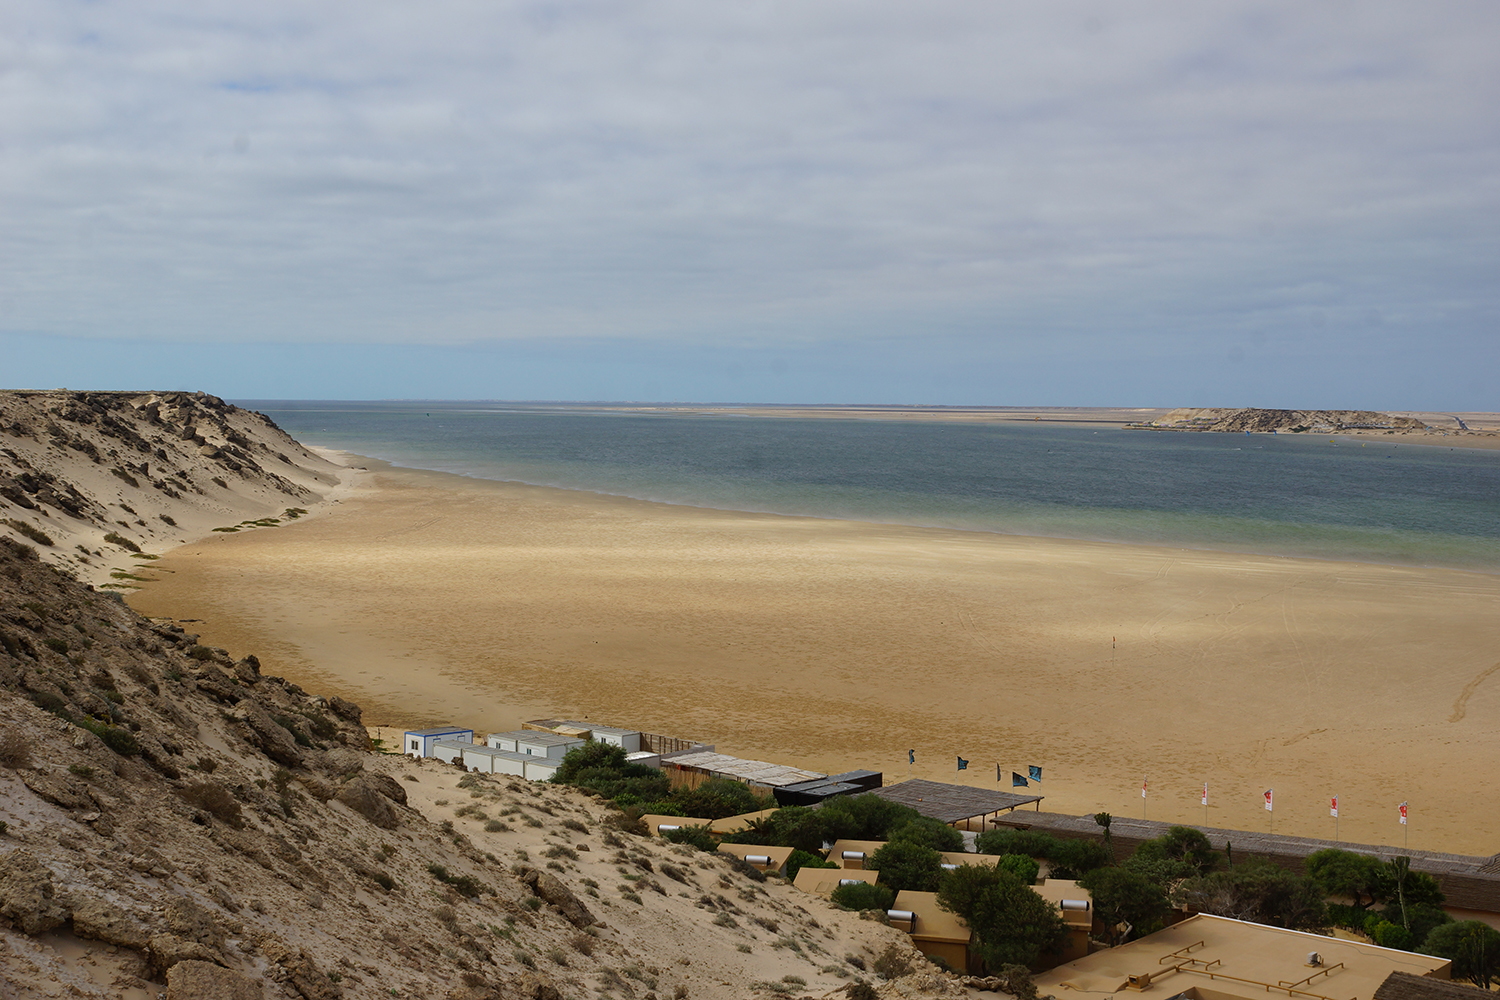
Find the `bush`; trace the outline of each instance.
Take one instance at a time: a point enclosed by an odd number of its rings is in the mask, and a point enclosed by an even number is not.
[[[688,845],[701,851],[712,852],[716,850],[717,843],[708,826],[685,826],[675,830],[671,830],[661,833],[662,838],[672,843]]]
[[[1218,854],[1211,846],[1207,836],[1195,828],[1184,826],[1172,826],[1166,835],[1141,843],[1135,852],[1136,856],[1148,861],[1167,859],[1183,862],[1194,869],[1194,874],[1206,874],[1217,867],[1220,859]]]
[[[789,857],[786,866],[787,877],[795,879],[797,873],[801,868],[828,869],[835,869],[840,867],[837,863],[825,860],[819,855],[799,849],[793,851]]]
[[[140,745],[129,730],[104,723],[88,717],[75,720],[79,726],[95,734],[113,751],[122,756],[134,756],[140,754]]]
[[[998,867],[1010,872],[1026,885],[1035,885],[1040,869],[1038,863],[1027,855],[1003,855],[997,863]]]
[[[682,810],[681,814],[713,820],[762,810],[774,805],[774,801],[757,795],[744,783],[728,779],[711,779],[693,788],[679,788],[671,797],[678,807]]]
[[[894,901],[895,891],[890,887],[876,883],[852,882],[850,884],[840,885],[834,889],[830,900],[836,904],[852,910],[889,910]]]
[[[891,943],[874,962],[872,968],[875,973],[886,979],[895,979],[908,974],[912,971],[912,962],[910,952],[897,943]]]
[[[855,796],[842,796],[826,801],[816,812],[821,825],[823,840],[831,842],[840,839],[873,840],[887,840],[892,831],[921,816],[915,809],[882,798],[871,792]]]
[[[476,898],[483,892],[485,887],[477,880],[469,876],[456,876],[449,873],[444,866],[436,863],[429,863],[427,869],[432,876],[439,881],[452,887],[462,895],[468,898]]]
[[[1410,950],[1413,943],[1413,936],[1406,928],[1383,919],[1377,922],[1370,932],[1370,936],[1374,943],[1380,946],[1401,950]]]
[[[1452,959],[1452,978],[1464,980],[1487,990],[1493,981],[1500,977],[1500,932],[1480,921],[1468,920],[1442,925],[1433,929],[1420,949],[1424,953]]]
[[[935,893],[944,871],[940,854],[931,848],[914,841],[892,840],[877,850],[866,862],[866,868],[880,871],[880,881],[894,891],[912,890]]]
[[[963,834],[955,828],[930,817],[918,816],[892,829],[888,835],[890,842],[900,841],[919,844],[940,852],[960,852],[965,850]]]
[[[1078,879],[1089,872],[1114,865],[1113,853],[1102,842],[1082,839],[1058,840],[1047,859],[1049,866],[1049,877],[1064,879]]]
[[[995,855],[1017,854],[1034,858],[1049,859],[1062,841],[1052,835],[1041,831],[1025,830],[997,829],[981,833],[976,839],[976,848],[979,853]]]
[[[38,544],[50,547],[55,544],[53,539],[44,532],[29,523],[11,517],[3,522],[25,537]]]
[[[961,916],[973,931],[973,949],[991,966],[1010,964],[1032,965],[1041,955],[1058,952],[1066,941],[1067,931],[1058,908],[1040,896],[1009,871],[997,866],[962,866],[945,874],[938,892],[938,902],[944,908]]]
[[[244,827],[241,806],[225,788],[216,782],[206,781],[177,790],[178,794],[190,804],[210,814],[236,828]]]
[[[0,764],[13,769],[30,765],[32,748],[30,740],[20,729],[8,726],[0,732]]]
[[[135,542],[114,532],[111,532],[103,537],[104,542],[116,545],[129,551],[138,553],[142,551],[141,547]]]

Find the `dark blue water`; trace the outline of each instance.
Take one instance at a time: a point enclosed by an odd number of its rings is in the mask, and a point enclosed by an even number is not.
[[[468,403],[249,402],[305,443],[349,450],[404,466],[699,506],[999,532],[1417,565],[1439,565],[1500,573],[1500,452],[1286,435],[1190,434],[1028,425],[636,414]]]

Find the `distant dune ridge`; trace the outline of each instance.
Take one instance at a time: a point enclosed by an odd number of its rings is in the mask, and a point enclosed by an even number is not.
[[[97,585],[109,585],[110,574],[138,548],[160,550],[248,520],[265,520],[316,504],[338,485],[341,469],[304,448],[262,414],[238,408],[203,392],[88,392],[54,391],[0,391],[0,532],[36,545],[43,559]]]
[[[1295,410],[1246,408],[1177,408],[1154,420],[1126,425],[1130,427],[1167,430],[1228,432],[1269,432],[1273,431],[1334,432],[1349,430],[1373,430],[1424,431],[1430,429],[1428,424],[1418,418],[1366,410]]]

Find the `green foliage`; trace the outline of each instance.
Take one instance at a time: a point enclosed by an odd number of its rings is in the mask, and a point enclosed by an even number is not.
[[[556,783],[569,784],[588,789],[623,806],[636,805],[664,797],[670,793],[670,783],[659,769],[626,762],[626,753],[622,748],[598,741],[591,741],[568,752],[552,781]]]
[[[53,539],[44,532],[27,522],[10,517],[3,522],[27,538],[38,544],[51,547],[55,544]]]
[[[1042,955],[1060,951],[1066,940],[1066,927],[1057,908],[1042,898],[1012,873],[999,867],[965,865],[944,874],[938,892],[939,905],[963,917],[973,932],[972,948],[988,964],[996,967],[1009,964],[1032,965]]]
[[[713,820],[759,811],[774,805],[774,801],[757,795],[744,783],[728,779],[710,779],[693,788],[682,788],[673,793],[672,798],[682,810],[682,814]]]
[[[1041,831],[1029,830],[996,829],[981,833],[976,839],[976,848],[979,853],[995,855],[1017,854],[1044,859],[1050,858],[1061,841],[1052,835]]]
[[[1141,843],[1132,857],[1139,857],[1146,861],[1171,860],[1180,861],[1191,867],[1193,874],[1207,874],[1218,866],[1219,856],[1211,846],[1207,836],[1195,828],[1180,825],[1171,827],[1166,835]]]
[[[1026,885],[1035,885],[1040,869],[1038,863],[1033,859],[1024,855],[1012,855],[1003,855],[997,862],[998,866],[1014,875]]]
[[[1410,950],[1414,942],[1413,936],[1410,931],[1398,924],[1394,924],[1387,920],[1377,920],[1369,932],[1371,938],[1377,945],[1400,950]]]
[[[1445,898],[1438,883],[1431,875],[1410,870],[1410,857],[1401,856],[1392,859],[1379,867],[1376,879],[1376,892],[1379,898],[1394,906],[1400,914],[1401,925],[1410,929],[1409,909],[1414,905],[1429,906],[1441,906]]]
[[[842,796],[826,801],[818,810],[823,827],[823,838],[829,842],[841,839],[868,840],[887,840],[892,831],[921,816],[915,809],[882,798],[870,792],[856,796]]]
[[[190,658],[201,662],[211,660],[215,658],[214,649],[200,644],[193,647],[189,653]]]
[[[716,850],[717,841],[706,824],[697,826],[683,826],[676,830],[665,831],[661,833],[662,838],[673,843],[689,845],[701,851],[712,852]]]
[[[468,898],[477,898],[485,889],[484,885],[470,876],[455,876],[449,873],[444,866],[436,863],[428,863],[427,870],[435,879],[452,887],[462,895]]]
[[[1313,853],[1305,860],[1305,872],[1325,895],[1351,899],[1355,908],[1364,910],[1377,901],[1379,893],[1379,871],[1382,863],[1374,857],[1336,848],[1328,848]]]
[[[118,546],[132,552],[142,552],[141,548],[137,543],[130,539],[113,532],[104,535],[104,542]]]
[[[43,640],[44,644],[50,649],[61,654],[66,654],[69,650],[69,645],[67,641],[62,639],[50,637]]]
[[[826,860],[814,853],[798,849],[789,856],[786,866],[786,871],[788,878],[795,878],[797,873],[801,868],[830,869],[836,869],[840,867],[837,863]]]
[[[888,886],[874,883],[852,882],[850,884],[840,885],[831,893],[831,901],[838,905],[854,910],[889,910],[895,898],[895,891]]]
[[[140,745],[132,733],[127,729],[115,726],[87,717],[82,717],[75,720],[76,724],[98,736],[111,750],[122,756],[133,756],[140,754]]]
[[[1058,840],[1047,860],[1049,864],[1049,877],[1064,879],[1076,879],[1093,870],[1114,865],[1113,852],[1104,844],[1098,841],[1081,839]]]
[[[1447,958],[1453,962],[1452,973],[1453,978],[1467,981],[1481,988],[1488,989],[1500,976],[1500,932],[1480,921],[1470,920],[1445,924],[1434,928],[1419,949],[1424,953]]]
[[[963,835],[959,830],[934,818],[920,816],[910,819],[889,831],[888,837],[891,842],[901,841],[919,844],[940,852],[960,852],[965,850]]]
[[[1322,892],[1312,879],[1292,873],[1261,860],[1253,860],[1226,871],[1220,871],[1186,880],[1174,893],[1174,900],[1206,913],[1296,930],[1318,932],[1326,930],[1330,920]]]
[[[917,841],[892,840],[877,850],[866,862],[865,868],[880,871],[880,881],[894,891],[913,890],[927,892],[935,892],[944,873],[941,856],[937,851]]]
[[[1106,938],[1112,946],[1122,943],[1129,932],[1137,936],[1151,931],[1162,921],[1169,909],[1167,898],[1161,888],[1137,872],[1122,867],[1103,867],[1088,873],[1079,879],[1079,884],[1091,893],[1096,914],[1104,921]],[[1121,925],[1130,924],[1130,932],[1122,931]]]

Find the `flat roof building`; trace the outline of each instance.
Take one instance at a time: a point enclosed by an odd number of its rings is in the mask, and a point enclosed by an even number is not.
[[[840,884],[854,881],[874,884],[877,880],[879,872],[801,867],[793,881],[794,886],[802,890],[827,899]]]
[[[935,893],[904,890],[897,894],[893,909],[887,913],[892,926],[908,931],[917,950],[932,960],[939,961],[955,972],[964,973],[969,970],[969,945],[972,933],[963,918],[939,906]]]
[[[765,872],[783,873],[794,848],[782,847],[742,844],[728,844],[722,843],[717,846],[719,851],[737,857]]]
[[[641,821],[647,826],[652,836],[660,836],[662,832],[661,827],[666,826],[667,830],[701,826],[710,828],[712,821],[704,818],[673,816],[650,814],[640,816]]]
[[[474,733],[472,729],[454,726],[442,726],[432,728],[405,732],[403,739],[403,754],[421,757],[433,756],[432,745],[439,740],[467,740],[472,743]]]
[[[694,787],[706,780],[714,778],[726,778],[769,789],[826,777],[820,773],[769,762],[743,759],[709,750],[691,750],[662,756],[661,767],[666,772],[674,787]]]
[[[1378,947],[1371,944],[1200,914],[1138,940],[1058,966],[1034,977],[1039,992],[1055,994],[1061,999],[1086,996],[1093,1000],[1139,1000],[1140,993],[1166,1000],[1182,995],[1194,1000],[1266,1000],[1267,996],[1301,1000],[1374,1000],[1376,992],[1394,971],[1447,980],[1451,964],[1448,959]]]
[[[972,829],[972,820],[979,819],[981,832],[991,817],[1030,804],[1039,806],[1042,796],[1013,794],[982,788],[917,779],[910,780],[872,790],[873,795],[908,806],[921,814],[953,826],[963,823],[965,829]]]

